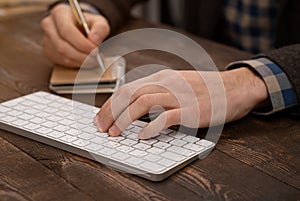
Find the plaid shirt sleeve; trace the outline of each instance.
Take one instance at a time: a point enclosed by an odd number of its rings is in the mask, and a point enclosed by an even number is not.
[[[297,100],[295,92],[287,76],[281,68],[276,64],[270,60],[264,57],[261,57],[256,59],[250,60],[241,61],[230,63],[225,69],[231,69],[239,67],[243,67],[247,66],[253,69],[261,76],[265,83],[269,94],[269,98],[272,105],[271,111],[264,112],[254,111],[257,114],[266,115],[274,113],[296,105],[297,105]]]

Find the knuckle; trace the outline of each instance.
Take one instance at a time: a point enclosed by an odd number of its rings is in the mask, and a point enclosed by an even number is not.
[[[60,43],[58,44],[57,44],[55,48],[58,54],[60,54],[62,56],[66,56],[66,50],[65,46]]]
[[[119,95],[127,99],[129,99],[132,95],[131,90],[126,86],[128,85],[123,85],[118,91],[117,95]]]
[[[154,74],[153,75],[157,78],[155,79],[159,79],[159,80],[163,78],[167,78],[165,77],[168,76],[170,74],[171,70],[169,69],[165,69],[163,70],[162,70]]]
[[[142,107],[146,107],[150,105],[151,99],[150,95],[146,94],[141,96],[137,99],[137,104],[141,106]]]
[[[64,56],[63,61],[64,65],[68,66],[72,66],[73,68],[73,63],[72,62],[69,58],[65,57]]]
[[[70,33],[68,28],[64,26],[59,28],[58,29],[60,34],[63,38],[67,38],[69,36],[69,32]]]
[[[56,14],[64,11],[67,7],[68,6],[61,4],[59,4],[53,8],[51,12],[51,14],[56,15]]]
[[[50,19],[51,18],[47,17],[43,19],[40,23],[41,26],[44,31],[46,31],[48,28],[50,23]]]

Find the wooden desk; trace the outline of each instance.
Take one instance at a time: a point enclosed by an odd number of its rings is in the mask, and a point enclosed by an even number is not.
[[[227,125],[215,150],[203,161],[198,160],[162,182],[157,183],[148,181],[138,177],[117,172],[100,164],[49,146],[0,130],[0,200],[49,200],[53,201],[80,200],[177,200],[271,200],[300,200],[300,162],[299,158],[300,148],[300,128],[299,119],[294,119],[282,113],[277,115],[265,118],[249,116],[239,121]],[[39,26],[42,14],[33,14],[2,20],[0,22],[0,102],[39,90],[48,91],[48,82],[51,70],[52,64],[43,57],[41,42],[41,30]],[[230,48],[200,38],[192,37],[198,42],[210,53],[218,66],[225,66],[229,61],[245,58],[249,55]],[[142,63],[156,61],[177,67],[185,66],[183,62],[169,57],[162,57],[157,51],[145,56],[139,52],[131,54],[127,58],[129,69]],[[144,22],[132,20],[123,29],[138,28],[148,26]],[[104,95],[97,98],[98,103],[102,104],[109,95]]]

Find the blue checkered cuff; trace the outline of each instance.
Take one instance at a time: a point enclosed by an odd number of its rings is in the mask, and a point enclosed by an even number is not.
[[[260,114],[265,114],[263,115],[269,114],[297,105],[297,100],[295,92],[287,76],[284,72],[279,66],[268,59],[263,57],[257,59],[242,61],[234,62],[229,64],[226,69],[234,68],[238,67],[247,66],[251,67],[262,77],[266,84],[272,106],[272,110],[268,112],[261,113],[256,111],[255,113]]]

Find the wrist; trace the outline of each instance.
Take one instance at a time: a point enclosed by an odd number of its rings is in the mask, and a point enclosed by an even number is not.
[[[247,67],[242,67],[240,68],[223,72],[223,76],[222,76],[226,93],[227,107],[229,111],[236,110],[236,114],[228,118],[234,120],[247,114],[251,111],[258,105],[264,101],[268,98],[268,93],[267,88],[263,79],[254,71]]]

